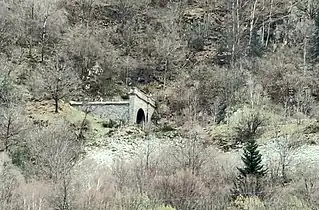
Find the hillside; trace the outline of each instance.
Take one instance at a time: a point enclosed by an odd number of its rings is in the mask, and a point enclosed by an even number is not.
[[[271,0],[267,1],[227,0],[3,0],[0,3],[0,165],[0,209],[49,209],[69,210],[94,209],[154,209],[159,210],[202,209],[319,209],[319,176],[319,36],[319,2],[315,0]],[[130,87],[137,87],[153,97],[157,105],[150,129],[109,121],[93,114],[80,111],[69,105],[68,101],[102,101],[126,98]],[[257,170],[260,165],[267,169],[261,177],[251,170],[248,177],[243,176],[243,167],[251,167]],[[250,142],[254,142],[260,155],[248,155]]]

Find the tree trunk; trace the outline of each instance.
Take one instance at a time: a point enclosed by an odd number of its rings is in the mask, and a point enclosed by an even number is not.
[[[271,0],[270,11],[268,22],[267,36],[265,46],[267,47],[269,43],[270,35],[270,30],[272,19],[273,2],[273,0]]]
[[[58,113],[59,112],[58,108],[59,110],[59,98],[57,95],[54,97],[55,105],[55,113]]]
[[[127,87],[129,84],[129,66],[128,68],[129,64],[129,59],[127,55],[126,64],[126,76],[125,80]]]
[[[34,0],[31,7],[31,22],[29,30],[29,54],[30,58],[32,56],[32,52],[33,38],[32,36],[33,28],[34,12]]]
[[[312,0],[308,0],[307,7],[307,13],[309,14],[307,14],[311,19],[313,9],[312,8]]]
[[[59,78],[57,78],[56,83],[55,91],[53,95],[54,96],[55,106],[55,113],[58,113],[59,103],[59,95],[60,97],[59,92],[59,80],[60,82]],[[58,69],[58,63],[57,61],[57,66],[56,66]]]
[[[64,174],[63,181],[63,197],[62,206],[62,210],[69,210],[70,208],[70,204],[68,198],[69,193],[68,190],[69,184],[68,184],[65,176]]]
[[[45,40],[46,30],[46,26],[47,22],[48,14],[47,14],[44,20],[42,28],[41,44],[42,45],[41,48],[41,62],[45,61],[44,60],[45,42],[44,44]]]
[[[235,9],[235,0],[233,0],[232,3],[232,56],[231,61],[232,65],[234,65],[235,59],[236,42],[236,27],[235,20],[236,22]]]
[[[238,0],[236,2],[236,39],[237,43],[236,44],[238,48],[240,45],[240,34],[241,36],[240,31],[240,12],[241,2],[242,1]]]
[[[304,45],[303,48],[303,73],[305,77],[307,73],[306,74],[307,70],[307,33],[304,38],[303,45]]]
[[[85,115],[83,119],[81,124],[80,129],[78,136],[78,140],[84,140],[85,138],[83,133],[85,128],[85,124],[87,117],[87,116],[89,112],[88,108],[86,108],[85,111]]]
[[[12,120],[10,116],[9,116],[7,125],[6,129],[5,144],[5,151],[8,151],[9,149],[9,137],[10,133],[11,121],[12,123],[11,119]]]
[[[265,35],[265,17],[263,13],[262,18],[263,20],[262,25],[261,40],[262,45],[264,46],[265,40],[264,41]],[[262,5],[262,11],[266,10],[265,9],[265,0],[263,0],[262,3],[263,7]]]
[[[164,80],[163,89],[167,88],[166,87],[167,73],[169,63],[167,62],[169,62],[167,58],[165,62],[164,76]]]
[[[249,47],[251,47],[252,41],[252,39],[254,27],[255,14],[256,8],[258,1],[259,0],[255,0],[252,11],[251,16],[250,28],[249,43]]]

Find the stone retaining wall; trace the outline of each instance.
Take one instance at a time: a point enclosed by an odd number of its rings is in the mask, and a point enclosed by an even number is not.
[[[88,107],[92,114],[99,116],[101,119],[106,120],[110,120],[108,119],[115,120],[123,120],[124,122],[128,122],[129,120],[129,101],[122,101],[120,102],[90,102],[86,105],[81,102],[70,102],[70,104],[74,107],[83,111]]]

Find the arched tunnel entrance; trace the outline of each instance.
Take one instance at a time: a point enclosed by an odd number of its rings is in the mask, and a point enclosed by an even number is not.
[[[140,125],[144,126],[145,122],[145,114],[143,110],[143,109],[140,108],[137,113],[136,122],[139,126]]]

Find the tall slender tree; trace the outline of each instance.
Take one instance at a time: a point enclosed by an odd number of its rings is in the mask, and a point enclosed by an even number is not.
[[[17,144],[17,142],[21,139],[21,135],[26,128],[26,123],[25,119],[23,115],[23,97],[21,93],[21,89],[16,85],[14,83],[11,73],[13,70],[14,66],[10,64],[4,59],[0,59],[0,112],[0,150],[6,151],[6,152],[10,150],[12,146]]]
[[[267,172],[267,170],[262,163],[262,156],[259,151],[257,141],[252,138],[250,139],[249,139],[244,149],[244,153],[241,159],[243,160],[244,166],[243,168],[238,168],[239,171],[241,176],[246,177],[249,175],[254,175],[252,176],[260,177],[264,176]]]
[[[319,12],[317,12],[317,14],[315,18],[315,30],[313,40],[313,46],[312,55],[313,61],[317,61],[319,56]]]
[[[255,139],[251,138],[247,142],[244,149],[244,153],[242,157],[242,160],[244,164],[244,167],[240,168],[238,166],[239,174],[234,184],[234,188],[231,193],[235,197],[240,196],[249,197],[256,196],[261,197],[265,194],[263,188],[262,182],[262,178],[267,174],[267,170],[262,163],[262,156],[258,149],[258,145]]]

